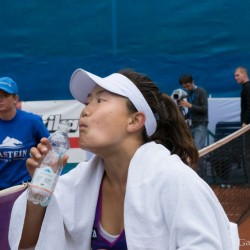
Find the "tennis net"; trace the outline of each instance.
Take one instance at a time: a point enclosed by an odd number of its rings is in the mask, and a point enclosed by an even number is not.
[[[239,223],[250,208],[250,172],[250,124],[249,126],[244,127],[220,140],[199,151],[199,164],[198,173],[212,188],[217,196],[229,218],[231,222]]]

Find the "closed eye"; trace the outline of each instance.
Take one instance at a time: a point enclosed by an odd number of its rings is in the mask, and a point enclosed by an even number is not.
[[[99,103],[104,102],[106,100],[102,99],[99,98],[97,101]]]
[[[99,103],[106,101],[105,99],[98,98],[96,102]],[[85,102],[84,105],[86,106],[91,102]],[[92,102],[93,102],[93,101],[92,100]]]

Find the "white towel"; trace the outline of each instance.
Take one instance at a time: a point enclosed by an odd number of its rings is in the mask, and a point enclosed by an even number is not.
[[[124,218],[126,237],[128,249],[132,250],[141,249],[146,250],[177,249],[208,250],[212,249],[219,250],[233,250],[230,226],[228,219],[217,198],[209,186],[191,169],[180,161],[178,156],[170,154],[168,150],[161,145],[150,142],[139,148],[130,163],[125,197]],[[73,170],[61,177],[46,212],[39,239],[35,249],[46,250],[62,249],[69,250],[91,250],[91,235],[99,189],[103,173],[103,167],[102,160],[95,155],[89,162],[81,163]],[[12,214],[9,236],[11,249],[18,249],[24,219],[26,198],[24,193],[15,204]],[[238,235],[236,230],[234,234],[237,242]]]

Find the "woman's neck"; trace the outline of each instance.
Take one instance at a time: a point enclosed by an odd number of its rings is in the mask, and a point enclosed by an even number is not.
[[[129,143],[131,144],[124,145],[120,147],[121,148],[114,151],[109,155],[103,158],[104,162],[104,166],[106,175],[106,178],[111,185],[123,187],[126,186],[128,172],[130,163],[135,153],[140,146],[140,144],[134,143],[135,144]]]
[[[104,178],[110,185],[118,188],[122,188],[126,186],[128,171],[130,160],[123,161],[125,160],[123,159],[124,160],[106,161],[104,162],[105,174]]]

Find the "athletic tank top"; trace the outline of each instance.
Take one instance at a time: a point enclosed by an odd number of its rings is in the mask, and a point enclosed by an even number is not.
[[[102,202],[102,185],[100,185],[100,187],[98,199],[95,216],[94,224],[92,232],[91,244],[92,250],[127,250],[127,246],[126,242],[125,231],[123,230],[120,235],[114,236],[107,233],[102,227],[100,223],[100,219]]]

